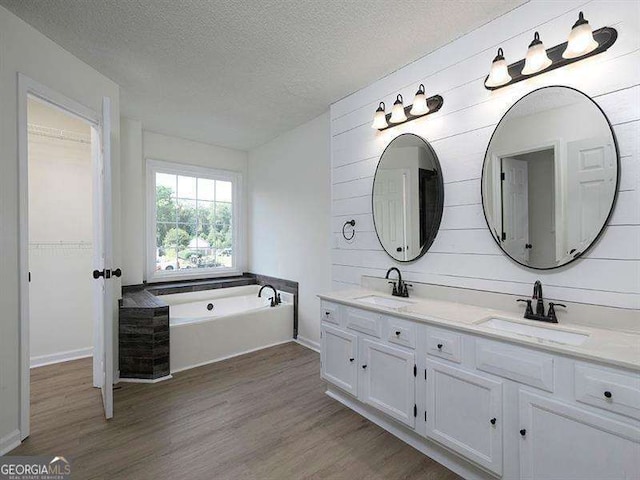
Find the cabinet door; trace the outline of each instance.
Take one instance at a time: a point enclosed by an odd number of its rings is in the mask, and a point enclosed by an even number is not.
[[[427,364],[426,396],[427,400],[427,435],[482,466],[498,474],[502,474],[502,382],[494,380],[433,361],[428,359]]]
[[[631,425],[588,412],[576,407],[528,392],[520,392],[520,466],[522,479],[533,479],[628,480],[640,478],[640,430]]]
[[[413,354],[366,339],[361,339],[361,354],[359,367],[361,379],[360,399],[395,419],[411,427],[415,427],[415,379],[414,374],[415,358]]]
[[[321,329],[321,372],[322,378],[355,396],[357,395],[357,336],[334,328],[329,326],[323,325]]]

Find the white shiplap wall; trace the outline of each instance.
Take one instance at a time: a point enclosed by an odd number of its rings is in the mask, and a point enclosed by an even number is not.
[[[389,266],[398,265],[409,280],[524,295],[530,294],[533,281],[541,279],[548,298],[626,308],[639,308],[640,288],[640,2],[635,0],[605,1],[532,1],[332,105],[331,109],[332,161],[332,279],[334,289],[351,288],[360,284],[361,275],[383,276]],[[609,225],[597,244],[581,259],[565,267],[549,271],[537,271],[523,268],[504,256],[489,234],[482,212],[480,182],[484,153],[494,128],[511,104],[530,91],[546,85],[564,85],[576,88],[591,96],[604,110],[613,126],[619,145],[622,169],[618,201]],[[445,205],[440,231],[429,252],[414,264],[397,264],[381,249],[373,227],[370,194],[377,161],[384,148],[393,137],[406,132],[418,134],[431,143],[441,162],[445,184]],[[487,91],[482,85],[498,46],[503,47],[509,64],[523,57],[536,29],[547,47],[564,42],[581,9],[594,28],[613,25],[620,33],[616,44],[603,54],[494,92]],[[397,92],[410,102],[420,82],[425,84],[427,95],[442,94],[445,106],[436,114],[381,132],[371,129],[370,124],[378,102],[391,106]],[[352,218],[356,219],[356,238],[349,243],[340,234],[343,222]]]

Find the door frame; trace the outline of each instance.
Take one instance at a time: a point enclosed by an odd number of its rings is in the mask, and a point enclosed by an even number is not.
[[[494,211],[502,211],[502,200],[501,161],[503,157],[513,157],[545,150],[554,150],[554,192],[555,196],[554,209],[556,240],[555,251],[556,249],[556,258],[560,258],[558,253],[562,251],[564,242],[561,240],[565,236],[564,217],[564,206],[566,170],[565,166],[566,162],[566,155],[561,146],[564,140],[560,138],[552,138],[537,144],[530,144],[513,151],[493,153],[490,160],[492,162],[494,191],[493,193]],[[501,215],[493,221],[499,222],[501,233],[503,228],[503,221]],[[495,240],[501,245],[503,245],[499,238]]]
[[[21,441],[30,435],[30,337],[29,294],[29,255],[28,234],[29,230],[28,211],[29,196],[28,183],[28,120],[27,109],[29,96],[45,102],[52,107],[87,122],[100,131],[101,127],[101,117],[95,111],[45,86],[18,72],[18,123],[17,127],[18,135],[18,155],[19,177],[18,187],[19,249],[19,277],[18,281],[19,307],[19,349],[20,355],[19,368],[20,384],[19,399],[20,415],[19,428]],[[112,320],[104,318],[102,322],[109,322]],[[113,369],[113,365],[106,365],[106,368]]]

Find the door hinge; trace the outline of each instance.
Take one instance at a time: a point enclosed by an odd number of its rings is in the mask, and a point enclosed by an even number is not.
[[[506,239],[506,232],[503,231],[501,237],[502,241],[505,241]]]
[[[505,179],[505,172],[501,172],[501,180],[504,181]]]
[[[424,420],[426,423],[427,419],[427,413],[425,409],[424,416]]]
[[[28,275],[28,281],[30,284],[31,280],[31,273],[29,270]]]
[[[414,404],[414,417],[417,417],[417,406],[418,405]]]
[[[418,365],[414,364],[414,377],[417,377],[417,366]]]
[[[425,369],[424,372],[424,379],[427,380],[427,369]]]

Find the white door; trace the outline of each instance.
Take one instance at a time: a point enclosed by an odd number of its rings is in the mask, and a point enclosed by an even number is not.
[[[345,332],[329,326],[323,325],[321,329],[321,374],[322,378],[354,396],[357,396],[357,339],[356,335]]]
[[[100,149],[94,153],[94,173],[94,216],[96,224],[94,230],[94,269],[103,275],[95,279],[94,292],[95,310],[94,347],[94,385],[101,388],[105,418],[113,418],[113,318],[114,280],[111,272],[113,263],[112,246],[112,211],[111,178],[111,142],[110,99],[105,97],[103,101],[103,114],[99,131],[92,130],[92,135],[98,135],[100,142],[92,142],[94,146],[98,144]]]
[[[426,396],[427,400],[427,435],[499,475],[502,473],[502,426],[503,422],[502,411],[502,383],[479,375],[466,372],[428,359],[427,364]]]
[[[617,179],[615,154],[613,145],[609,139],[603,139],[596,138],[567,143],[567,190],[566,207],[568,223],[567,236],[567,255],[573,256],[587,248],[608,216],[614,198]]]
[[[406,199],[408,193],[409,169],[381,169],[377,172],[373,200],[373,205],[376,222],[376,227],[382,246],[398,260],[406,260],[408,256],[408,244],[407,240],[409,216]]]
[[[526,161],[507,157],[502,159],[502,172],[504,176],[502,182],[502,198],[503,232],[502,244],[504,249],[514,258],[524,263],[529,259],[529,251],[526,247],[529,243],[528,172],[528,166]]]
[[[553,400],[523,390],[520,394],[520,466],[522,479],[546,479],[551,480],[564,479],[601,480],[605,479],[628,480],[640,478],[640,430],[629,423],[614,420]]]
[[[361,339],[360,352],[360,368],[361,388],[358,396],[362,401],[376,408],[393,418],[411,427],[415,427],[416,406],[415,401],[415,357],[413,353],[409,353],[399,349],[390,347],[367,339]]]

